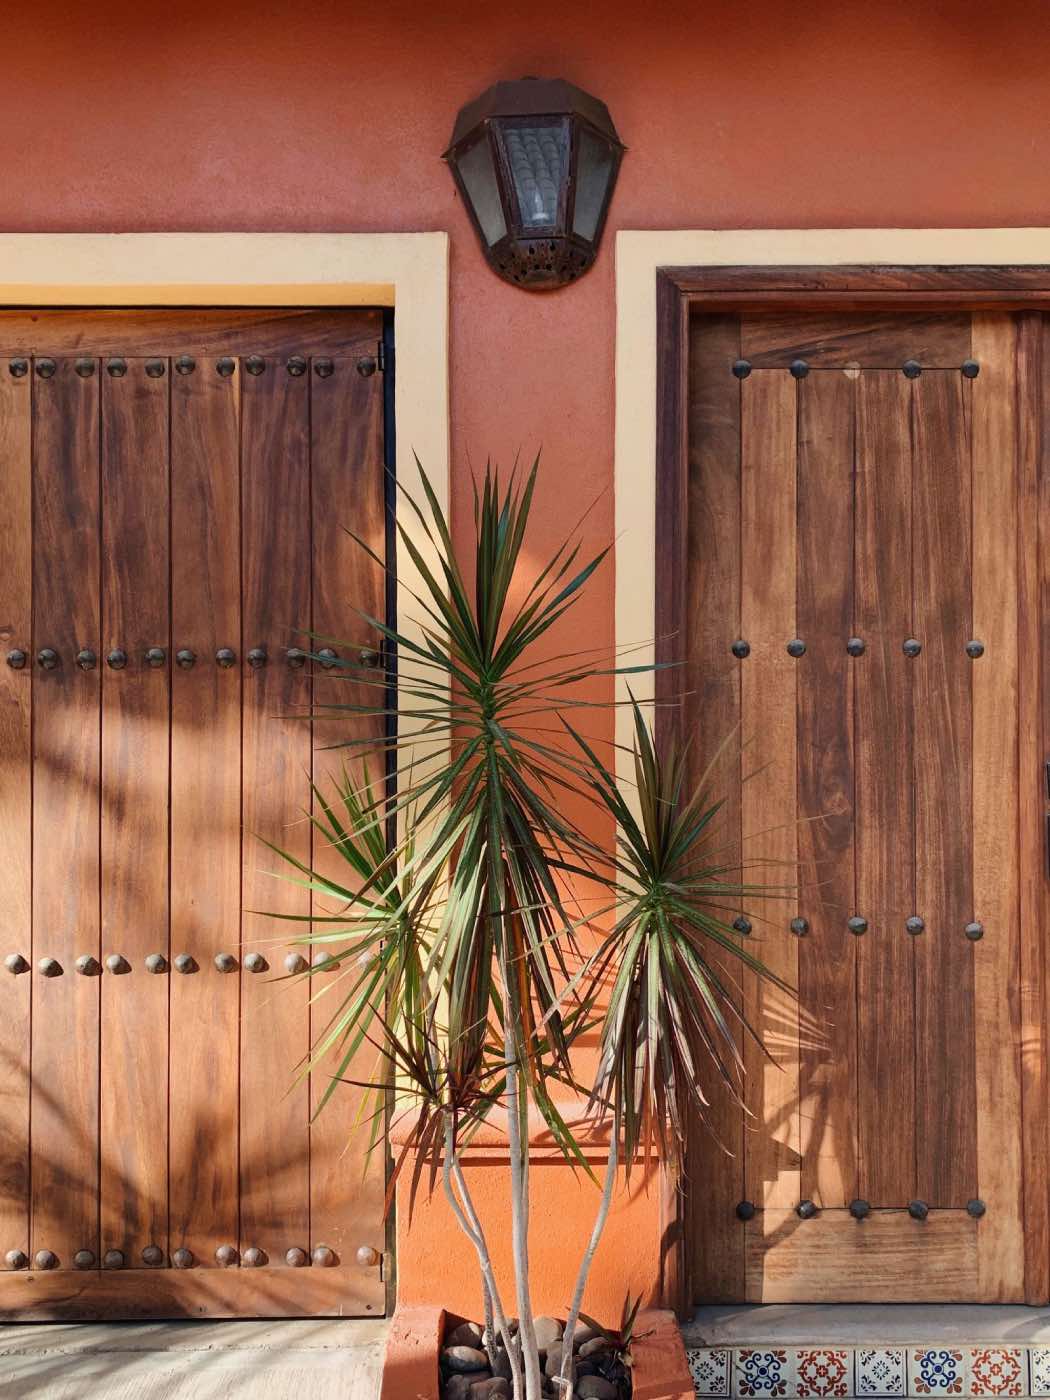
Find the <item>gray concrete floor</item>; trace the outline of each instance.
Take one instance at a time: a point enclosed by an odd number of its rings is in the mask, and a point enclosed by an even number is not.
[[[377,1400],[387,1323],[373,1320],[290,1321],[160,1322],[145,1323],[0,1325],[0,1396],[21,1400],[250,1400]]]
[[[1006,1342],[1016,1345],[1050,1345],[1050,1309],[1010,1305],[925,1305],[908,1303],[894,1305],[826,1304],[706,1306],[697,1309],[691,1321],[681,1328],[687,1345],[737,1347],[762,1344],[807,1345],[871,1345]]]

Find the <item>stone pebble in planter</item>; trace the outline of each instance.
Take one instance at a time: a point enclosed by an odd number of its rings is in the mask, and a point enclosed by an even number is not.
[[[442,1400],[511,1400],[510,1363],[505,1351],[497,1345],[492,1370],[483,1345],[483,1328],[475,1322],[464,1322],[447,1332],[441,1354]],[[628,1400],[631,1392],[629,1371],[618,1358],[609,1343],[585,1324],[577,1324],[573,1337],[577,1400]],[[560,1394],[554,1378],[560,1374],[564,1324],[554,1317],[540,1316],[534,1322],[540,1353],[544,1395],[553,1398]],[[511,1332],[517,1331],[516,1320],[510,1320]]]

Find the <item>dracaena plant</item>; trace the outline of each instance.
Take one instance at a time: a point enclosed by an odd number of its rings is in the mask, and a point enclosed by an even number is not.
[[[697,1066],[706,1058],[729,1094],[740,1091],[739,1018],[733,965],[767,976],[731,922],[756,887],[744,882],[739,851],[726,850],[707,783],[688,789],[684,754],[657,752],[646,716],[634,700],[634,792],[621,790],[610,753],[586,733],[597,678],[630,670],[572,646],[571,613],[608,551],[584,558],[574,536],[531,571],[524,552],[539,463],[521,477],[487,469],[475,496],[473,546],[462,556],[424,472],[422,503],[409,498],[396,528],[420,581],[413,631],[368,617],[396,662],[400,738],[354,737],[361,720],[392,719],[388,676],[343,662],[335,674],[354,683],[354,703],[334,697],[314,708],[314,721],[345,726],[343,777],[315,788],[311,818],[322,844],[346,863],[340,879],[277,851],[328,911],[304,918],[300,941],[321,947],[342,970],[323,992],[330,1015],[301,1071],[327,1079],[319,1110],[344,1081],[365,1085],[374,1097],[364,1119],[378,1142],[391,1093],[397,1114],[412,1114],[408,1144],[394,1168],[415,1159],[412,1197],[424,1174],[441,1183],[454,1215],[478,1254],[489,1354],[506,1351],[515,1400],[539,1400],[543,1392],[529,1281],[529,1113],[536,1110],[568,1159],[592,1176],[565,1102],[584,1102],[586,1122],[606,1128],[610,1147],[593,1233],[583,1252],[567,1323],[558,1385],[572,1398],[572,1335],[620,1166],[627,1172],[641,1151],[680,1152],[690,1115],[705,1112]],[[461,1159],[479,1127],[499,1121],[510,1153],[509,1210],[514,1262],[514,1331]],[[597,1030],[600,1048],[595,1079],[586,1087],[575,1080],[572,1049],[581,1032]],[[598,813],[619,826],[615,850],[600,846],[574,812]],[[396,781],[389,787],[374,774],[391,758]],[[369,1050],[378,1068],[363,1080],[358,1067]]]

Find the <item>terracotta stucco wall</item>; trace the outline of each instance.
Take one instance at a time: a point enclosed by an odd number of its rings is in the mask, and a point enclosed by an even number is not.
[[[1050,225],[1050,6],[1006,0],[978,11],[971,3],[819,3],[805,7],[768,3],[602,3],[516,7],[478,3],[253,3],[190,0],[168,7],[114,0],[93,8],[57,1],[5,10],[2,74],[4,137],[0,147],[0,228],[10,231],[285,230],[448,230],[451,234],[453,501],[462,527],[469,523],[467,463],[543,447],[549,485],[539,501],[539,534],[552,542],[590,506],[585,535],[594,547],[609,541],[613,526],[613,239],[615,228],[724,227]],[[439,157],[457,108],[493,80],[526,74],[563,75],[605,98],[629,147],[601,259],[583,283],[560,294],[533,297],[507,287],[488,273]],[[588,642],[613,644],[612,572],[609,568],[575,618]],[[468,1261],[437,1229],[421,1252],[451,1307]],[[649,1200],[645,1251],[655,1252],[655,1200]],[[602,1301],[612,1307],[622,1295],[618,1278]]]

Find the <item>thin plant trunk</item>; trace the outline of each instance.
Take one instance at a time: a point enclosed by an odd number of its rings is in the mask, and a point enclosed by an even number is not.
[[[458,1155],[453,1154],[451,1166],[452,1176],[465,1212],[480,1244],[479,1257],[482,1261],[483,1285],[485,1292],[486,1319],[488,1326],[490,1312],[494,1309],[497,1328],[510,1361],[515,1400],[521,1400],[522,1390],[522,1372],[519,1340],[511,1334],[495,1281],[495,1276],[482,1225],[468,1188]]]
[[[499,853],[497,833],[490,832],[488,858],[490,867],[487,894],[488,912],[494,923],[506,1018],[503,1036],[503,1054],[505,1075],[504,1094],[508,1117],[508,1139],[511,1173],[512,1256],[514,1268],[519,1337],[525,1382],[525,1400],[542,1400],[542,1381],[532,1311],[529,1271],[528,1224],[528,1152],[527,1096],[525,1102],[525,1140],[522,1144],[521,1113],[523,1098],[518,1059],[519,1029],[523,1024],[524,1011],[519,1000],[516,970],[511,966],[509,916],[506,911],[507,869]],[[493,763],[490,745],[489,764]]]
[[[571,1374],[573,1351],[573,1334],[578,1321],[587,1282],[594,1257],[608,1218],[618,1166],[619,1123],[614,1114],[606,1171],[601,1199],[588,1245],[581,1262],[564,1333],[560,1377],[561,1388],[564,1400],[572,1400],[575,1392],[575,1382]]]
[[[521,1372],[517,1350],[512,1339],[496,1282],[490,1254],[481,1223],[466,1186],[453,1146],[451,1118],[447,1118],[445,1128],[445,1145],[442,1176],[444,1191],[460,1227],[474,1246],[478,1257],[484,1290],[487,1328],[491,1313],[494,1309],[498,1328],[511,1363],[515,1400],[521,1400]],[[462,1207],[452,1187],[454,1173],[463,1199]]]
[[[533,1322],[530,1293],[528,1239],[528,1144],[521,1145],[520,1093],[514,1041],[512,1037],[505,1040],[506,1096],[511,1173],[512,1242],[519,1327],[525,1378],[525,1400],[542,1400],[542,1387],[537,1344]]]
[[[496,1356],[495,1341],[496,1330],[495,1330],[492,1295],[487,1279],[483,1275],[482,1284],[483,1307],[484,1319],[483,1346],[489,1360],[490,1367],[495,1373],[495,1360]]]

